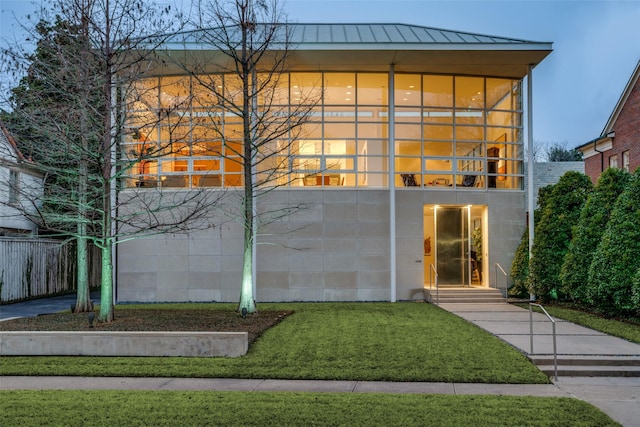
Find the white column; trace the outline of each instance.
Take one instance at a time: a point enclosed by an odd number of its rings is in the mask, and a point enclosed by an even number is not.
[[[389,148],[389,199],[390,217],[389,221],[390,233],[390,302],[396,302],[396,272],[397,268],[396,263],[396,211],[395,188],[395,121],[394,88],[394,65],[391,63],[389,74],[389,96],[388,94],[389,104],[388,118],[389,124],[388,128]]]
[[[529,65],[527,72],[527,146],[528,150],[527,161],[527,178],[528,190],[527,194],[528,200],[528,207],[527,207],[529,214],[528,229],[529,233],[529,259],[531,259],[534,236],[534,208],[535,204],[534,199],[534,177],[533,134],[533,114],[532,91],[532,65]]]

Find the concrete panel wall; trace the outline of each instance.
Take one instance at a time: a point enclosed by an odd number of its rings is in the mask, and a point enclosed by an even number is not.
[[[292,189],[275,191],[260,200],[259,209],[264,212],[273,211],[286,206],[303,206],[303,208],[262,228],[258,237],[257,256],[257,301],[327,301],[388,300],[390,296],[389,227],[389,192],[384,190],[326,190]],[[118,266],[117,301],[145,302],[168,301],[221,301],[234,302],[238,300],[242,265],[242,228],[233,222],[226,222],[206,231],[195,231],[188,235],[171,235],[151,237],[123,243],[118,247]]]
[[[261,229],[257,249],[257,301],[384,301],[390,299],[390,259],[389,190],[313,189],[275,190],[259,202],[259,209],[266,211],[285,206],[303,205],[304,208]],[[185,235],[156,236],[124,243],[118,248],[118,269],[117,300],[133,302],[182,301],[219,301],[234,302],[238,300],[242,265],[242,228],[233,222],[224,222],[210,229]],[[488,222],[489,280],[493,285],[494,263],[499,262],[507,271],[524,227],[524,193],[508,191],[468,191],[400,189],[396,193],[397,300],[411,299],[414,289],[423,287],[424,276],[423,245],[423,206],[427,204],[488,206]]]

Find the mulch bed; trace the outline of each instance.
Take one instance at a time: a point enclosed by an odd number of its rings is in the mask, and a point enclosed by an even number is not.
[[[144,308],[146,309],[115,309],[115,320],[111,323],[101,323],[95,322],[90,326],[88,313],[73,314],[69,312],[41,315],[34,317],[16,319],[0,322],[0,331],[87,331],[91,330],[100,331],[187,331],[248,332],[248,339],[250,344],[266,330],[280,322],[294,311],[259,311],[244,318],[237,312],[221,310],[185,310]]]

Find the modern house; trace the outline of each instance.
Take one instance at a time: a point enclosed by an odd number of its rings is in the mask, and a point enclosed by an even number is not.
[[[17,147],[9,131],[0,122],[0,237],[21,237],[37,235],[37,226],[23,214],[24,209],[29,209],[32,198],[43,192],[43,177],[32,162],[25,158]]]
[[[576,148],[582,152],[585,163],[585,172],[595,183],[602,172],[609,167],[623,168],[631,172],[635,171],[640,165],[640,61],[639,61],[606,124],[600,136]]]
[[[552,50],[552,44],[400,24],[294,24],[290,27],[295,48],[294,57],[281,81],[278,101],[284,107],[296,104],[302,94],[319,93],[318,104],[312,109],[312,120],[300,135],[282,135],[283,146],[290,147],[278,187],[258,200],[256,209],[302,203],[308,207],[267,226],[257,237],[256,301],[391,301],[411,299],[437,272],[439,285],[488,286],[494,282],[495,263],[508,270],[525,226],[524,117],[531,104],[531,72]],[[138,126],[137,120],[146,115],[161,117],[166,104],[181,105],[179,132],[184,136],[184,150],[150,162],[143,162],[125,181],[121,194],[147,190],[183,192],[200,188],[209,191],[232,191],[242,184],[242,169],[219,152],[221,144],[201,119],[215,109],[215,102],[188,72],[167,66],[137,83],[147,96],[129,116],[128,151],[167,140],[177,127],[168,114],[154,127]],[[212,217],[213,228],[184,235],[166,235],[137,239],[118,245],[116,260],[116,297],[118,301],[238,301],[243,256],[243,227]],[[169,39],[164,46],[169,53],[212,55],[197,33],[183,33]],[[231,136],[238,126],[237,116],[221,114],[216,124]],[[219,74],[219,85],[234,85],[236,76]]]

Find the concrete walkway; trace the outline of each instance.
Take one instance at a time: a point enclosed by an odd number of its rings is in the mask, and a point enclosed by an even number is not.
[[[530,331],[530,311],[511,304],[459,304],[441,304],[440,307],[488,331],[527,355],[553,355],[552,324],[544,314],[534,312],[532,317],[534,334],[533,352],[531,348]],[[640,427],[640,377],[561,377],[555,383],[554,387],[569,395],[588,402],[597,407],[624,426]],[[601,356],[612,355],[619,356],[640,357],[640,345],[562,320],[556,319],[557,352],[559,356]]]
[[[561,377],[554,384],[546,385],[388,382],[340,381],[318,381],[202,378],[36,377],[18,377],[6,376],[0,378],[0,390],[25,389],[69,389],[90,390],[113,389],[142,390],[289,391],[366,393],[371,392],[395,393],[456,394],[479,394],[566,397],[573,397],[589,402],[623,425],[629,427],[640,427],[640,378],[584,377]],[[529,325],[529,314],[528,310],[504,303],[500,304],[441,304],[442,308],[467,320],[492,333],[526,354],[530,354]],[[558,354],[600,355],[615,354],[640,356],[640,346],[621,339],[609,336],[568,322],[557,321]],[[69,309],[75,300],[75,295],[65,296],[0,306],[0,320],[16,317],[25,317]],[[542,314],[534,313],[534,330],[537,335],[534,341],[534,354],[552,354],[551,325]]]

